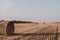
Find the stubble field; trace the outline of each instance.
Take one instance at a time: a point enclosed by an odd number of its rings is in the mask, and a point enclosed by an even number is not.
[[[60,23],[37,23],[39,24],[33,23],[18,23],[16,24],[15,22],[14,27],[14,33],[18,35],[8,36],[4,37],[4,39],[2,40],[50,40],[50,37],[52,37],[53,40],[54,40],[55,35],[52,36],[46,35],[45,36],[41,35],[37,35],[37,34],[46,33],[56,33],[56,29],[58,26],[58,31],[60,34]],[[31,34],[29,35],[19,35],[21,34]],[[60,35],[58,35],[58,40],[60,40]],[[35,35],[30,35],[33,34]],[[48,37],[49,37],[49,38],[48,39]]]

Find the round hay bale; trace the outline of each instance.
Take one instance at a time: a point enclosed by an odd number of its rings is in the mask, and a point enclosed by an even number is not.
[[[14,25],[14,23],[10,22],[7,24],[6,31],[7,35],[13,35],[14,33],[14,28],[15,30]]]
[[[0,25],[0,35],[13,35],[14,31],[14,23],[5,21],[3,22],[1,22]]]

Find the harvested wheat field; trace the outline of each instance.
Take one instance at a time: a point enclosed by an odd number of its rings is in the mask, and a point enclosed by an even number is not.
[[[10,22],[10,23],[6,21],[2,22],[0,22],[0,40],[60,40],[60,23],[22,23]],[[3,24],[3,25],[2,26],[2,24]]]

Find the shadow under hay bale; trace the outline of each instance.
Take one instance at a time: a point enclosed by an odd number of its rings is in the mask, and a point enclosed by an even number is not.
[[[14,33],[15,28],[14,27],[14,23],[10,22],[9,22],[6,28],[7,35],[13,35]]]

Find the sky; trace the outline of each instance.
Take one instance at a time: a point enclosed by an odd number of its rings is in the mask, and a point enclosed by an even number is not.
[[[60,22],[60,0],[0,0],[0,20],[18,20],[29,21],[42,22]]]

